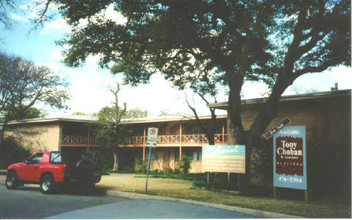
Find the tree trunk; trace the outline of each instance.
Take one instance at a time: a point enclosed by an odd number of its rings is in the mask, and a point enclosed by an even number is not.
[[[117,172],[118,170],[118,158],[119,160],[118,155],[116,151],[113,151],[113,166],[112,171]]]
[[[7,121],[6,119],[3,123],[2,128],[0,131],[0,166],[5,166],[5,165],[1,163],[4,161],[4,140],[5,130],[7,126]],[[5,167],[0,167],[1,168],[7,168]]]
[[[209,145],[215,145],[215,139],[214,135],[215,137],[216,122],[217,118],[215,113],[215,109],[210,109],[211,113],[211,125],[207,131],[206,134],[208,138]]]
[[[288,86],[288,81],[283,80],[283,78],[279,77],[277,82],[274,87],[268,101],[264,105],[264,106],[257,116],[249,131],[244,133],[244,138],[243,142],[246,146],[246,173],[243,177],[240,183],[240,189],[241,193],[246,194],[250,193],[250,180],[254,173],[255,164],[251,164],[251,157],[254,149],[258,149],[261,145],[260,143],[262,135],[265,131],[266,128],[270,123],[277,115],[277,111],[279,106],[279,101],[282,94]]]

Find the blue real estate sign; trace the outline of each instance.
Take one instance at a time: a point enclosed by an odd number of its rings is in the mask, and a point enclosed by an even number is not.
[[[273,146],[273,181],[274,187],[292,188],[296,189],[307,190],[307,176],[306,153],[306,134],[304,126],[290,126],[282,129],[274,135]]]

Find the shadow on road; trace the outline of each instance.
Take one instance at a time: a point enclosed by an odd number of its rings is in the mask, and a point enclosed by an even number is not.
[[[70,195],[89,196],[101,196],[106,195],[106,191],[100,188],[95,188],[91,190],[88,191],[79,186],[72,186],[70,187],[62,187],[58,188],[54,194],[66,195]],[[42,193],[41,192],[39,185],[23,185],[25,186],[20,186],[13,190],[26,191],[33,191],[31,192],[37,191],[38,193]]]

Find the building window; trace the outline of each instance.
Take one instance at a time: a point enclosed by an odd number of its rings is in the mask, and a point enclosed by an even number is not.
[[[185,152],[187,156],[188,156],[192,158],[192,161],[201,161],[202,159],[202,149],[190,149]]]
[[[196,161],[201,161],[202,159],[202,150],[195,150],[197,151],[193,151],[193,159],[191,160]]]

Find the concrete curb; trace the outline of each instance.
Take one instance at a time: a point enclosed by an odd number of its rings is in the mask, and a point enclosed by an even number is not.
[[[186,203],[205,206],[239,212],[243,213],[257,216],[263,218],[303,218],[305,217],[284,214],[271,212],[239,207],[224,205],[209,203],[198,201],[183,199],[169,197],[165,197],[150,195],[142,194],[127,192],[123,192],[111,190],[106,190],[106,195],[130,199],[151,199],[169,201]]]

